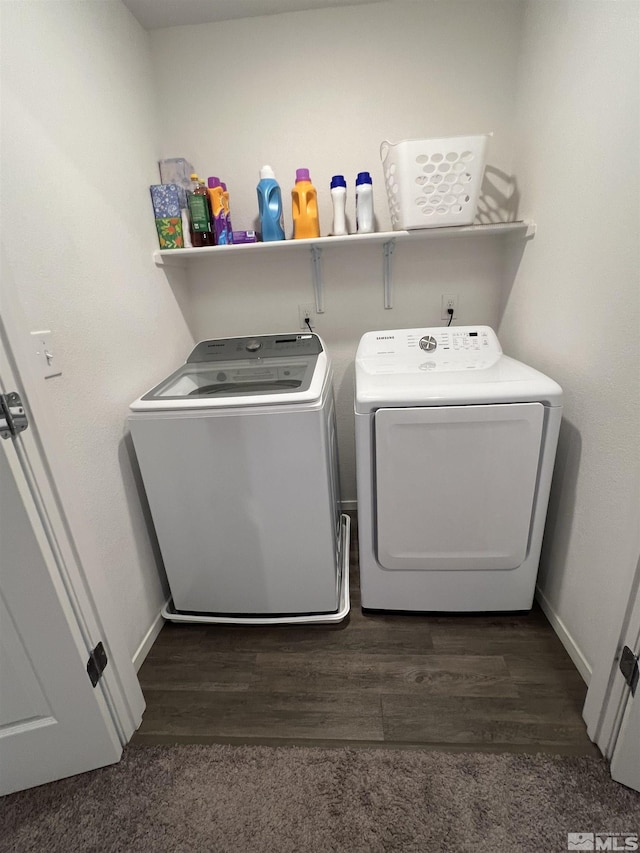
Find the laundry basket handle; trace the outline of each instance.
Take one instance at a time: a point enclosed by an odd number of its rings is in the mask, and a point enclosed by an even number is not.
[[[380,156],[383,163],[386,161],[389,151],[393,144],[387,141],[382,141],[380,148]]]

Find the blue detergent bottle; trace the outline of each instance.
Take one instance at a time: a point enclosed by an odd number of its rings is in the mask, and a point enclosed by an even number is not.
[[[270,166],[266,165],[260,170],[260,180],[257,186],[257,192],[262,238],[263,243],[285,239],[281,190],[273,171]]]

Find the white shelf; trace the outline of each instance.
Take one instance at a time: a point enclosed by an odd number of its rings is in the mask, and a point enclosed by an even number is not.
[[[325,248],[348,245],[383,244],[390,242],[415,242],[452,237],[517,234],[523,237],[532,237],[535,233],[535,223],[525,220],[514,222],[423,229],[410,231],[405,230],[341,236],[332,236],[306,239],[277,241],[273,242],[165,250],[159,250],[154,253],[154,260],[157,265],[185,267],[195,260],[214,259],[222,254],[235,256],[240,254],[264,252],[285,252],[314,248]]]
[[[391,261],[397,242],[417,242],[447,238],[514,235],[524,240],[535,235],[535,224],[527,220],[514,222],[423,229],[410,231],[405,230],[367,234],[359,234],[257,243],[155,251],[154,256],[155,264],[169,268],[186,268],[195,262],[214,261],[223,254],[234,257],[242,254],[271,252],[284,254],[302,250],[310,251],[312,266],[312,277],[317,313],[324,313],[321,262],[322,250],[342,246],[363,246],[367,244],[377,244],[383,246],[383,270],[384,308],[393,308],[391,273]]]

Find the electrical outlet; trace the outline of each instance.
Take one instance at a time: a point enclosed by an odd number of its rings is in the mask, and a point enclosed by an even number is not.
[[[313,317],[315,313],[315,305],[312,303],[298,304],[299,320],[299,328],[308,331],[308,327],[305,321],[307,317],[313,327],[314,324]]]
[[[450,316],[447,309],[453,308],[453,318],[458,319],[458,296],[450,294],[442,294],[441,299],[441,319],[445,320],[449,320]]]

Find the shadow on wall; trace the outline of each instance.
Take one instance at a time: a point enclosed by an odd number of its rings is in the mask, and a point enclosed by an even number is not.
[[[533,235],[524,239],[515,235],[504,236],[504,252],[502,264],[502,279],[499,291],[498,318],[498,329],[502,322],[525,250],[529,241],[533,239]]]
[[[136,455],[131,435],[128,431],[123,437],[118,447],[118,458],[123,481],[125,485],[125,491],[130,517],[135,518],[141,511],[162,586],[164,596],[167,600],[170,594],[169,587],[150,509]],[[147,554],[142,554],[143,548],[147,543],[140,542],[140,535],[135,535],[135,541],[140,564],[144,565],[147,561]],[[135,488],[134,493],[126,485],[132,481]],[[135,531],[135,525],[132,526]]]
[[[538,584],[546,595],[551,587],[558,589],[561,585],[575,513],[577,484],[581,457],[582,441],[580,431],[564,417],[560,429],[557,452],[541,555]]]
[[[355,431],[354,408],[355,368],[355,349],[353,355],[348,363],[341,380],[338,385],[334,373],[334,394],[335,398],[338,440],[338,454],[340,469],[340,478],[341,500],[346,501],[356,501],[355,460]]]
[[[183,316],[191,334],[193,334],[192,329],[192,301],[191,292],[188,285],[187,269],[179,265],[180,255],[180,249],[170,250],[176,253],[176,265],[172,265],[171,261],[161,266],[159,271],[161,275],[165,277],[170,287],[179,309]]]
[[[488,164],[485,169],[481,190],[477,206],[476,221],[480,224],[487,224],[517,221],[520,199],[520,193],[515,176],[506,173]]]

